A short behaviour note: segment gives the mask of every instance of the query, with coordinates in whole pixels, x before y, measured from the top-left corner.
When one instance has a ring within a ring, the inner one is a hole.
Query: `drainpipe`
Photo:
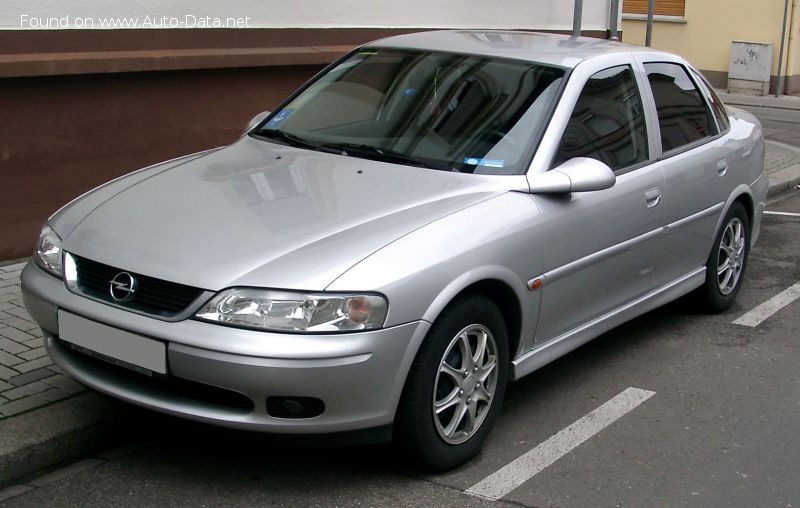
[[[619,12],[620,0],[611,0],[611,7],[609,36],[610,40],[615,41],[619,41],[619,28],[618,30]]]
[[[652,38],[654,18],[654,0],[649,0],[649,4],[647,22],[646,35],[646,39],[645,44],[648,48],[652,46]]]
[[[776,93],[776,97],[780,97],[783,93],[784,89],[784,80],[782,75],[783,69],[783,59],[786,42],[787,21],[789,12],[790,0],[785,0],[785,5],[782,26],[782,30],[777,74],[778,80]]]
[[[796,52],[797,36],[799,28],[797,24],[798,8],[798,0],[793,0],[791,9],[790,10],[789,34],[787,47],[786,51],[787,55],[786,60],[786,73],[788,78],[791,72],[790,65]],[[785,86],[787,83],[785,80],[784,82]]]
[[[583,0],[575,0],[574,7],[573,24],[573,28],[572,37],[580,37],[581,33],[582,16]]]

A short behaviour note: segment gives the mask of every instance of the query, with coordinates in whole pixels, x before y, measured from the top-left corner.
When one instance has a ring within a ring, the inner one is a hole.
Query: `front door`
[[[535,341],[541,343],[557,337],[646,294],[651,289],[651,277],[658,257],[657,238],[663,222],[660,192],[664,184],[660,167],[651,163],[644,109],[635,74],[631,65],[621,65],[604,70],[591,76],[584,86],[565,130],[552,167],[575,157],[593,157],[609,165],[617,175],[617,184],[606,190],[565,195],[535,195],[546,224],[544,269],[540,314]]]

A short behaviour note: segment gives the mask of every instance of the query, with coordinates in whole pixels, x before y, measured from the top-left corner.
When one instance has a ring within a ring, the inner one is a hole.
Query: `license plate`
[[[165,343],[86,319],[59,309],[58,314],[59,337],[63,340],[80,347],[107,357],[161,374],[166,374],[167,370],[166,351]]]

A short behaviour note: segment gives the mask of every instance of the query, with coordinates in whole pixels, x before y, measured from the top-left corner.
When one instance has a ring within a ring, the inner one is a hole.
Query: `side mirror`
[[[614,187],[616,180],[613,171],[604,163],[594,159],[578,157],[571,159],[559,166],[544,173],[535,175],[531,180],[531,191],[535,194],[549,194],[596,191]]]
[[[257,125],[263,121],[271,112],[269,111],[264,111],[254,116],[248,123],[244,131],[243,135],[245,135]]]

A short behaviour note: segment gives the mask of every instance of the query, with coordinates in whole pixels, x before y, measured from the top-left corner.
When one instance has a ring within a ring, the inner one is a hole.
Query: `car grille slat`
[[[186,310],[205,290],[147,276],[107,265],[85,258],[71,254],[75,261],[77,274],[77,285],[79,290],[88,296],[117,305],[155,316],[167,318],[176,316]],[[121,272],[126,272],[135,278],[137,285],[135,293],[131,300],[124,302],[117,301],[110,294],[111,280]]]

